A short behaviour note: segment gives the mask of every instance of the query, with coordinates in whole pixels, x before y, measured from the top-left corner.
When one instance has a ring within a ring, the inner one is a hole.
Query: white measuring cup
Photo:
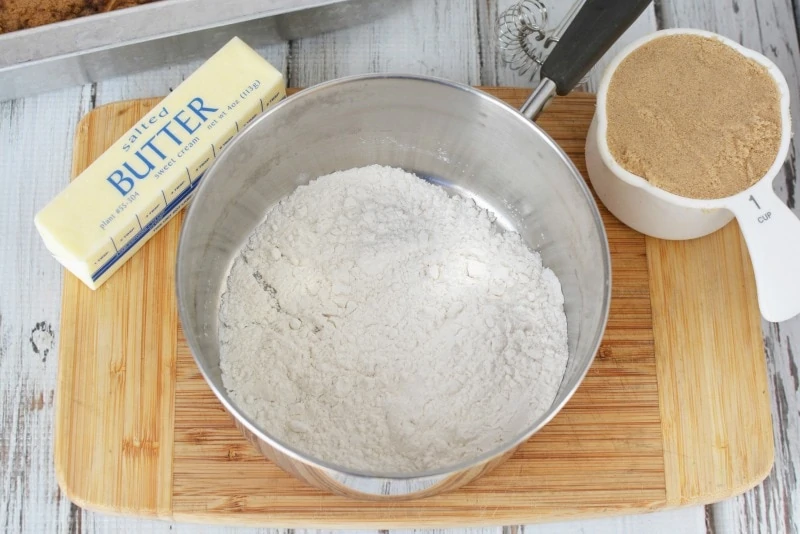
[[[790,94],[786,80],[777,66],[764,56],[720,35],[708,31],[688,29],[672,29],[655,32],[630,44],[611,62],[603,76],[597,95],[597,107],[587,140],[586,157],[589,178],[597,194],[608,210],[625,224],[644,234],[663,239],[682,240],[700,237],[718,230],[736,217],[748,247],[755,275],[760,310],[764,318],[772,322],[780,322],[800,314],[800,221],[773,191],[773,180],[779,173],[788,153],[791,137]],[[653,186],[645,179],[627,171],[613,159],[607,143],[608,123],[606,109],[608,89],[615,70],[628,55],[648,42],[667,35],[695,35],[717,39],[740,53],[764,66],[777,84],[781,95],[782,137],[776,158],[766,175],[748,189],[730,197],[706,200],[682,197]]]

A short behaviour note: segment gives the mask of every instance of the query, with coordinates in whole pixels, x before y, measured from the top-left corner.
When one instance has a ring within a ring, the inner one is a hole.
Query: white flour
[[[401,170],[375,166],[334,173],[300,188],[270,211],[233,263],[221,304],[220,326],[222,378],[235,403],[275,438],[317,458],[351,468],[375,472],[411,472],[450,465],[509,441],[548,409],[554,399],[567,363],[567,331],[560,284],[553,272],[542,267],[540,256],[527,248],[518,234],[500,231],[487,211]]]

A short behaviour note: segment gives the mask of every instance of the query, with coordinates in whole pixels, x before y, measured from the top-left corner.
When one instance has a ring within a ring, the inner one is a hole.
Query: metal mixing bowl
[[[343,79],[316,86],[290,98],[262,115],[232,141],[208,172],[185,218],[178,252],[177,285],[180,318],[193,355],[207,382],[248,439],[269,459],[309,483],[340,494],[360,498],[409,498],[426,496],[463,485],[497,465],[554,416],[575,391],[590,366],[604,332],[610,301],[610,258],[606,236],[596,204],[580,174],[562,150],[539,127],[502,102],[473,88],[432,78],[401,76],[363,76]],[[554,404],[536,421],[503,446],[456,465],[445,465],[427,472],[390,473],[360,472],[313,457],[272,437],[269,428],[261,428],[230,399],[222,381],[219,363],[218,320],[220,297],[233,258],[269,209],[296,188],[323,174],[374,164],[401,167],[494,211],[501,226],[517,231],[559,277],[563,287],[569,335],[569,361]]]

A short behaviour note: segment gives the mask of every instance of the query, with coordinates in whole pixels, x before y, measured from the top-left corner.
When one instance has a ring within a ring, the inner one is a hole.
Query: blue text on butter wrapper
[[[173,115],[171,119],[144,142],[139,149],[134,152],[130,160],[123,163],[121,167],[113,171],[106,179],[122,196],[129,194],[134,188],[137,180],[145,179],[156,166],[156,162],[166,160],[168,156],[162,151],[164,144],[180,146],[184,143],[180,136],[185,133],[191,135],[199,129],[209,118],[209,114],[216,112],[218,108],[210,107],[199,97],[195,97],[182,109]],[[143,133],[160,118],[168,117],[169,113],[166,106],[147,121],[137,126],[122,147],[125,152],[130,151]]]

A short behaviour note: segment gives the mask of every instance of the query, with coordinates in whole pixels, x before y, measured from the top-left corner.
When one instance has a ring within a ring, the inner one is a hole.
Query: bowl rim
[[[187,297],[183,291],[182,259],[186,254],[188,229],[192,229],[194,219],[203,217],[194,199],[189,206],[181,227],[178,245],[175,276],[178,312],[185,338],[193,358],[206,383],[229,414],[259,439],[286,456],[316,468],[321,468],[348,477],[394,481],[414,481],[436,477],[446,477],[487,463],[519,446],[544,427],[560,412],[582,383],[596,356],[607,326],[610,309],[612,284],[610,248],[605,227],[597,204],[586,181],[563,149],[536,123],[524,117],[518,110],[492,95],[471,86],[432,76],[388,73],[354,75],[335,79],[302,90],[271,107],[255,119],[232,138],[227,148],[231,148],[243,137],[286,107],[300,105],[304,96],[320,93],[335,87],[356,83],[372,83],[385,81],[427,83],[440,85],[470,94],[504,110],[511,120],[521,122],[540,136],[561,160],[577,183],[586,200],[599,235],[605,281],[600,317],[595,327],[590,346],[591,353],[585,365],[575,377],[575,383],[560,402],[552,404],[545,416],[540,418],[510,440],[490,450],[457,463],[417,472],[403,473],[365,471],[344,466],[318,458],[302,451],[272,436],[241,410],[229,396],[224,384],[218,388],[211,377],[211,370],[197,354],[202,354],[195,332],[186,326],[191,313]],[[194,195],[195,200],[204,195],[207,185],[231,154],[232,150],[225,150],[211,164]]]

